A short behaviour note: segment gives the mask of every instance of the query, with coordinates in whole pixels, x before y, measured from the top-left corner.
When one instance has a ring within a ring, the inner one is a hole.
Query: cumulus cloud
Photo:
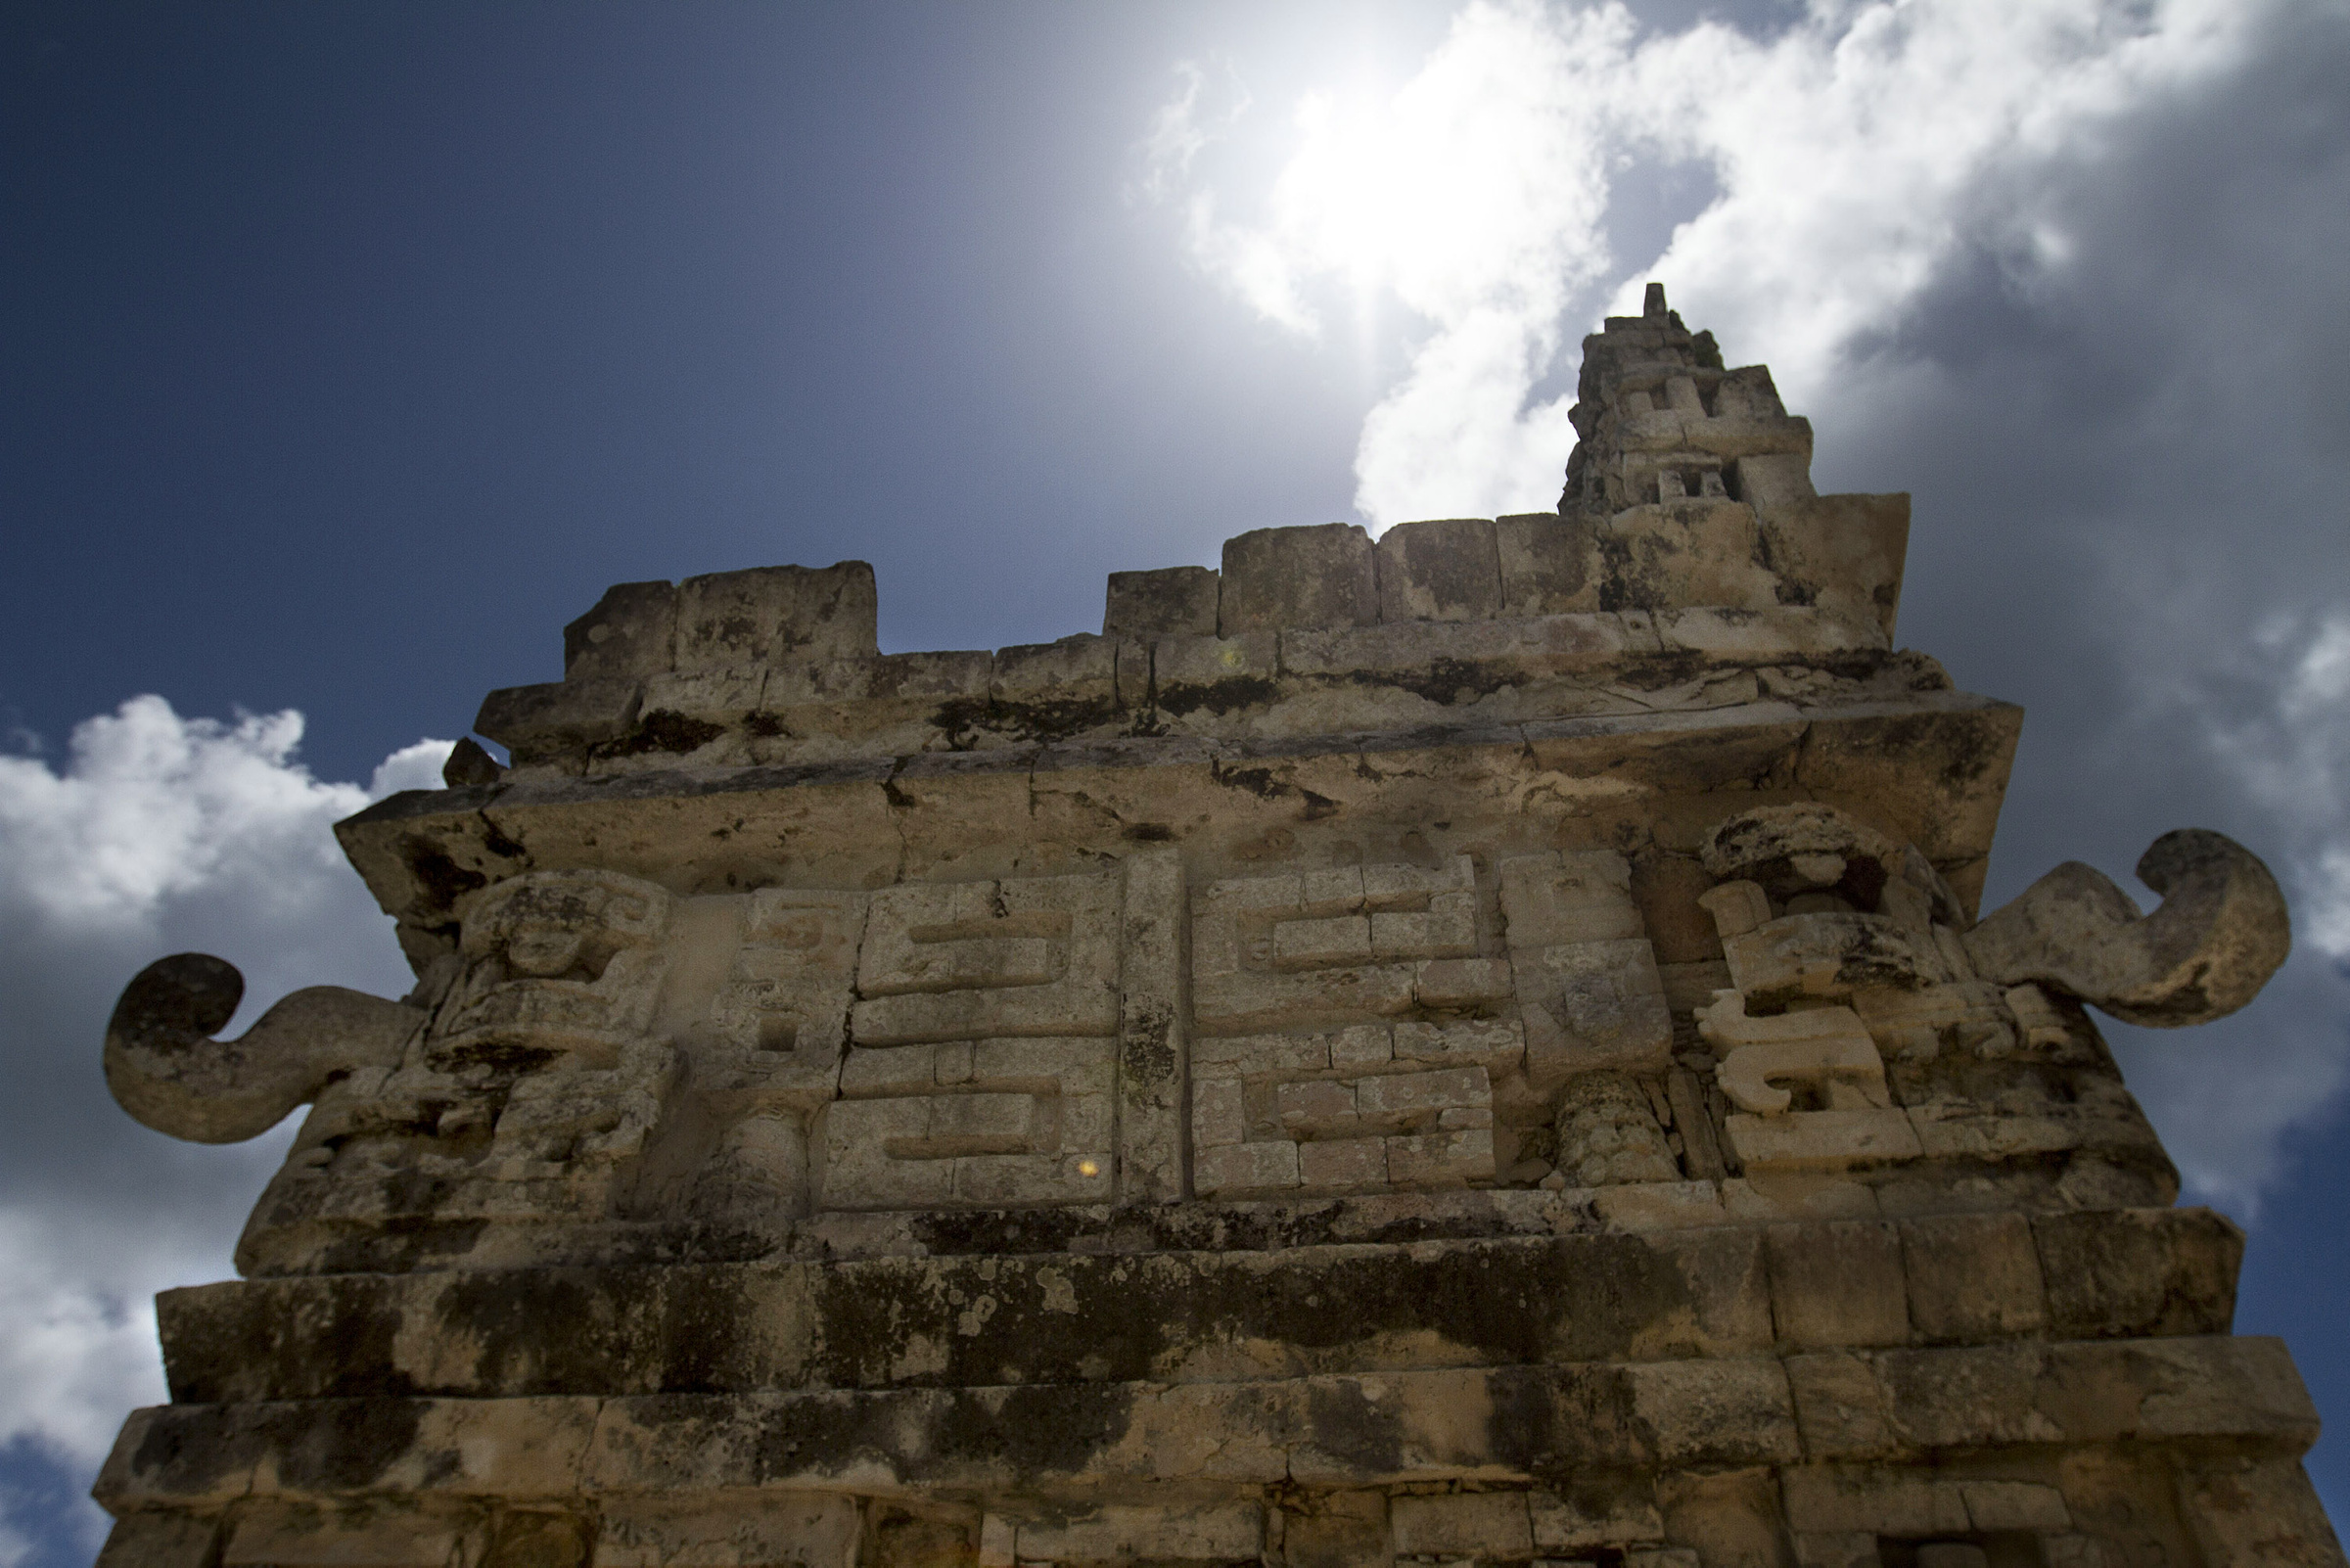
[[[61,1466],[87,1483],[128,1408],[163,1398],[151,1296],[170,1286],[229,1276],[233,1236],[286,1144],[286,1130],[234,1149],[195,1149],[142,1130],[111,1104],[100,1075],[98,1042],[115,992],[137,968],[165,952],[200,947],[235,961],[248,977],[245,1020],[296,986],[333,982],[396,995],[408,982],[388,925],[335,845],[332,822],[397,789],[435,786],[450,743],[423,740],[389,757],[366,785],[319,780],[298,760],[304,719],[294,711],[221,720],[180,716],[161,697],[142,696],[77,726],[60,766],[36,756],[0,758],[0,1038],[20,1092],[42,1104],[43,1115],[15,1124],[0,1153],[0,1449]],[[0,1518],[0,1562],[21,1543],[55,1538],[59,1520]],[[0,1510],[46,1511],[34,1491],[0,1492]],[[71,1525],[93,1545],[103,1520],[77,1500]]]
[[[1807,399],[1844,364],[1857,339],[1893,328],[1971,229],[1988,228],[2024,262],[2061,262],[2071,252],[2060,213],[1985,209],[1974,197],[1999,168],[2088,154],[2120,115],[2227,69],[2242,52],[2258,5],[2183,0],[2143,7],[2088,0],[1963,0],[1815,6],[1803,23],[1765,40],[1715,21],[1644,37],[1624,6],[1548,7],[1530,0],[1472,0],[1417,73],[1389,95],[1310,92],[1292,110],[1287,160],[1245,218],[1224,192],[1189,180],[1203,148],[1238,133],[1242,105],[1206,116],[1202,75],[1192,67],[1147,141],[1153,190],[1182,190],[1188,241],[1199,262],[1266,318],[1310,334],[1321,329],[1316,288],[1380,289],[1432,328],[1365,422],[1357,463],[1359,508],[1374,523],[1535,505],[1574,440],[1563,397],[1528,402],[1560,346],[1568,309],[1619,272],[1607,226],[1616,176],[1641,159],[1699,163],[1710,169],[1717,193],[1651,260],[1687,310],[1772,361],[1785,391]],[[1618,304],[1635,306],[1638,280],[1624,279]]]
[[[2183,1038],[2115,1028],[2116,1046],[2194,1190],[2245,1209],[2284,1175],[2285,1134],[2338,1109],[2350,1041],[2350,583],[2338,536],[2350,418],[2332,384],[2350,345],[2350,135],[2337,109],[2350,17],[2309,0],[1817,0],[1768,30],[1720,20],[1648,29],[1622,7],[1471,0],[1400,86],[1319,88],[1243,115],[1196,75],[1161,117],[1157,178],[1194,262],[1246,308],[1335,352],[1360,351],[1334,323],[1402,320],[1400,366],[1375,385],[1356,454],[1357,509],[1375,528],[1405,518],[1485,515],[1552,505],[1573,435],[1564,418],[1577,335],[1661,278],[1689,324],[1714,329],[1733,362],[1769,362],[1790,406],[1815,418],[1822,488],[1912,489],[1917,496],[1903,638],[1946,658],[1962,682],[2032,708],[1992,875],[1995,901],[2065,857],[2124,873],[2154,835],[2188,822],[2228,830],[2271,860],[2298,911],[2297,956],[2262,999],[2233,1021]],[[1633,222],[1666,193],[1665,224]]]

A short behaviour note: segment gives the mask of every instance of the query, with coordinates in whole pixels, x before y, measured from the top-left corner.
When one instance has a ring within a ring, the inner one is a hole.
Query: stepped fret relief
[[[1192,1113],[1194,1184],[1202,1195],[1350,1192],[1492,1179],[1496,1174],[1493,1082],[1524,1064],[1524,1036],[1515,1020],[1384,1022],[1409,1013],[1470,1015],[1505,1008],[1511,995],[1506,963],[1480,956],[1477,886],[1472,860],[1460,855],[1439,869],[1378,865],[1228,880],[1203,890],[1193,917],[1194,1021]]]
[[[1894,646],[1908,498],[1816,494],[1809,425],[1652,293],[1586,342],[1566,491],[1555,514],[1253,530],[1208,566],[1114,575],[1100,632],[998,651],[879,653],[870,568],[772,568],[617,587],[565,632],[563,681],[492,693],[477,723],[513,757],[453,756],[444,790],[392,796],[337,828],[418,973],[407,998],[301,990],[227,1039],[242,979],[201,952],[159,959],[124,991],[103,1043],[109,1087],[148,1127],[203,1142],[248,1138],[311,1106],[239,1244],[241,1279],[164,1293],[156,1306],[172,1402],[132,1414],[95,1492],[117,1520],[99,1568],[2207,1568],[2347,1563],[2300,1465],[2318,1421],[2281,1342],[2231,1334],[2241,1231],[2190,1207],[2088,1009],[2161,1028],[2196,1024],[2248,1002],[2290,947],[2282,897],[2255,855],[2211,832],[2167,833],[2139,864],[2153,911],[2088,865],[2065,864],[1975,918],[2020,715]]]

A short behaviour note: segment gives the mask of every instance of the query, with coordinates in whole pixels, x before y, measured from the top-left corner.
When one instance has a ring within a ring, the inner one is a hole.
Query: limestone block
[[[1385,1495],[1375,1491],[1337,1491],[1303,1494],[1285,1501],[1277,1519],[1280,1529],[1280,1553],[1277,1560],[1282,1568],[1357,1568],[1363,1563],[1387,1560],[1393,1556]]]
[[[1780,1479],[1787,1524],[1795,1531],[1809,1533],[1862,1532],[1910,1537],[1968,1533],[1973,1527],[1963,1487],[1956,1481],[1937,1478],[1932,1472],[1858,1469],[1833,1466],[1808,1466],[1788,1468]]]
[[[876,593],[871,566],[851,560],[822,570],[793,566],[762,568],[686,578],[677,585],[674,669],[687,670],[752,664],[796,668],[860,661],[876,657]]]
[[[622,1495],[603,1503],[593,1568],[856,1568],[863,1513],[854,1498],[837,1494],[800,1493],[760,1498],[756,1503],[731,1506]]]
[[[986,650],[915,652],[880,656],[868,668],[868,692],[872,700],[916,703],[982,700],[987,697],[992,674],[993,656]]]
[[[1661,611],[1689,606],[1715,606],[1756,611],[1776,610],[1778,578],[1759,565],[1757,525],[1754,510],[1736,500],[1695,497],[1636,506],[1617,511],[1600,531],[1599,538],[1609,607]],[[1669,465],[1660,471],[1672,476],[1677,470]]]
[[[1640,911],[1631,895],[1631,863],[1619,853],[1603,851],[1511,856],[1497,863],[1500,900],[1511,945],[1535,948],[1561,945],[1637,939],[1646,935]]]
[[[1735,493],[1764,519],[1773,519],[1818,497],[1809,472],[1809,449],[1801,452],[1759,453],[1738,458],[1728,465],[1727,481]]]
[[[430,1058],[440,1063],[547,1060],[567,1056],[606,1066],[648,1027],[668,961],[663,945],[673,902],[659,885],[614,872],[574,870],[530,873],[498,883],[475,898],[462,912],[464,975],[436,1021],[426,1043]]]
[[[1193,1157],[1194,1189],[1202,1196],[1237,1196],[1255,1193],[1271,1193],[1298,1188],[1302,1181],[1299,1144],[1287,1141],[1255,1141],[1226,1146],[1196,1148]]]
[[[595,606],[564,628],[565,675],[567,682],[602,678],[630,680],[670,669],[676,622],[677,593],[670,581],[618,583],[608,588]]]
[[[1820,1007],[1765,1018],[1749,1018],[1744,1011],[1744,998],[1737,991],[1726,991],[1696,1015],[1700,1036],[1724,1055],[1716,1076],[1725,1093],[1743,1111],[1774,1117],[1789,1111],[1801,1094],[1803,1111],[1884,1109],[1891,1106],[1883,1062],[1869,1034],[1850,1007]]]
[[[2288,1564],[2336,1565],[2345,1561],[2342,1547],[2301,1464],[2292,1458],[2215,1457],[2181,1468],[2181,1504],[2203,1560],[2214,1568],[2250,1568]]]
[[[1405,621],[1373,626],[1284,630],[1279,637],[1281,671],[1290,677],[1316,677],[1327,685],[1360,692],[1368,679],[1392,687],[1387,705],[1376,712],[1399,723],[1418,723],[1429,710],[1411,705],[1405,693],[1442,705],[1475,701],[1516,686],[1556,689],[1561,678],[1598,676],[1633,654],[1657,651],[1654,629],[1646,617],[1589,613],[1498,621]]]
[[[1916,1158],[1921,1152],[1919,1139],[1909,1119],[1897,1110],[1795,1112],[1774,1117],[1733,1115],[1727,1119],[1727,1131],[1732,1150],[1749,1171],[1835,1171]]]
[[[508,747],[518,766],[622,737],[636,723],[642,691],[637,680],[613,677],[584,677],[577,680],[493,690],[485,696],[472,724],[473,731]]]
[[[1724,882],[1699,896],[1697,902],[1713,917],[1719,939],[1723,942],[1754,932],[1774,917],[1766,891],[1757,883],[1745,880]]]
[[[817,1201],[826,1208],[878,1207],[882,1208],[945,1207],[953,1203],[953,1158],[900,1158],[891,1147],[927,1147],[930,1132],[932,1098],[902,1098],[841,1101],[823,1108],[817,1123],[824,1156]]]
[[[1485,1561],[1524,1560],[1533,1556],[1535,1545],[1527,1493],[1516,1491],[1394,1497],[1389,1505],[1394,1550],[1399,1554],[1453,1557]]]
[[[439,1568],[461,1561],[468,1545],[478,1552],[484,1544],[465,1521],[396,1504],[325,1509],[279,1506],[242,1511],[226,1532],[219,1558],[220,1568]],[[575,1556],[563,1568],[585,1568],[582,1560]]]
[[[749,664],[712,667],[680,671],[659,671],[644,677],[641,711],[649,723],[663,715],[679,715],[701,723],[730,727],[738,725],[762,707],[771,672],[764,665]]]
[[[2158,1209],[2039,1215],[2031,1220],[2047,1290],[2049,1332],[2064,1339],[2227,1333],[2231,1325],[2243,1244],[2242,1232],[2224,1217],[2205,1209]]]
[[[1956,1342],[1983,1341],[2038,1332],[2046,1322],[2045,1292],[2031,1226],[2021,1213],[1936,1216],[1906,1221],[1900,1225],[1912,1317],[1920,1335],[1931,1341]]]
[[[1724,608],[1702,607],[1661,608],[1655,613],[1658,634],[1668,652],[1698,654],[1712,664],[1734,665],[1779,664],[1800,660],[1824,660],[1888,649],[1890,645],[1873,616],[1843,618],[1810,606],[1746,606]]]
[[[1212,715],[1269,702],[1275,694],[1275,682],[1280,673],[1278,634],[1267,629],[1231,635],[1174,635],[1157,638],[1151,645],[1153,700],[1161,711],[1179,717],[1206,708]]]
[[[732,1048],[730,1087],[738,1087],[760,1102],[811,1110],[835,1092],[853,992],[857,945],[865,918],[864,895],[767,888],[749,896],[739,942],[709,1010],[712,1031]]]
[[[1230,638],[1244,631],[1372,624],[1378,620],[1378,592],[1371,540],[1359,526],[1333,524],[1324,526],[1257,530],[1223,542],[1218,633]]]
[[[1882,1560],[1877,1549],[1877,1539],[1873,1532],[1797,1533],[1791,1537],[1797,1568],[1882,1568]]]
[[[1634,1546],[1662,1540],[1665,1530],[1651,1490],[1644,1485],[1623,1485],[1613,1488],[1595,1482],[1585,1490],[1563,1494],[1538,1490],[1527,1497],[1534,1551],[1546,1555],[1582,1552],[1597,1548]]]
[[[1908,1114],[1920,1149],[1933,1158],[2001,1160],[2023,1159],[2091,1148],[2108,1159],[2119,1156],[2166,1163],[2150,1128],[2134,1111],[2123,1114],[2093,1105],[2053,1105],[2030,1114],[1983,1114],[1963,1104],[1911,1106]],[[2143,1196],[2133,1202],[2152,1201]]]
[[[1849,623],[1867,623],[1879,628],[1889,647],[1895,630],[1910,526],[1910,498],[1906,493],[1795,496],[1772,508],[1763,529],[1774,570],[1807,602]]]
[[[1390,528],[1376,545],[1380,615],[1382,622],[1477,620],[1492,618],[1501,613],[1502,596],[1494,524],[1486,519],[1407,523]]]
[[[2316,1435],[2316,1414],[2279,1341],[2254,1338],[2178,1339],[2136,1343],[2021,1344],[1877,1352],[1867,1359],[1877,1385],[1869,1429],[1842,1415],[1817,1431],[1806,1420],[1806,1449],[1817,1456],[1836,1458],[1852,1452],[1840,1445],[1862,1438],[1873,1453],[2042,1444],[2183,1439],[2227,1440],[2297,1454]],[[1853,1408],[1849,1401],[1821,1407],[1839,1412]]]
[[[1112,877],[1082,876],[896,887],[871,896],[851,1027],[856,1041],[875,1044],[1023,1035],[1115,1034],[1118,1028],[1119,883]]]
[[[1546,1091],[1580,1071],[1660,1071],[1668,1064],[1672,1025],[1661,982],[1637,906],[1630,896],[1630,863],[1611,851],[1506,857],[1498,866],[1514,980],[1526,1029],[1530,1078],[1538,1091]]]
[[[1981,1481],[1961,1483],[1960,1488],[1972,1529],[1979,1532],[2009,1531],[2068,1532],[2075,1524],[2058,1487],[2024,1482]]]
[[[1113,1504],[1043,1518],[1020,1518],[1016,1524],[1016,1562],[1085,1564],[1140,1560],[1159,1564],[1258,1561],[1265,1545],[1262,1506],[1253,1502],[1215,1502],[1178,1506]]]
[[[1352,1057],[1393,1060],[1392,1035],[1387,1025],[1368,1025],[1322,1035],[1270,1035],[1211,1038],[1194,1040],[1192,1060],[1195,1083],[1224,1078],[1258,1079],[1320,1072],[1331,1067],[1333,1048],[1343,1040]]]
[[[1412,1022],[1397,1023],[1389,1033],[1376,1026],[1341,1032],[1331,1037],[1331,1064],[1342,1069],[1349,1064],[1349,1051],[1363,1051],[1366,1062],[1381,1034],[1389,1034],[1387,1058],[1399,1063],[1476,1063],[1495,1076],[1519,1066],[1525,1053],[1522,1027],[1509,1020],[1469,1020],[1442,1024]]]
[[[1910,1342],[1911,1314],[1900,1235],[1894,1225],[1876,1221],[1771,1225],[1766,1232],[1771,1278],[1773,1315],[1779,1341],[1796,1349],[1891,1346]]]
[[[1081,633],[1051,643],[1007,647],[996,651],[990,695],[998,705],[1088,705],[1115,710],[1118,699],[1115,660],[1117,641],[1104,636]]]
[[[1491,1179],[1495,1174],[1494,1140],[1490,1129],[1466,1129],[1383,1138],[1389,1184],[1400,1187],[1438,1187]]]
[[[1825,911],[1787,914],[1724,942],[1725,954],[1737,989],[1757,1002],[1843,998],[1860,990],[1878,987],[1912,989],[1958,979],[1929,935],[1917,933],[1882,915]]]
[[[96,1560],[97,1568],[210,1568],[217,1560],[214,1548],[219,1520],[210,1514],[169,1513],[129,1513],[115,1520]]]
[[[1524,952],[1513,947],[1511,967],[1523,1015],[1530,1080],[1544,1091],[1587,1072],[1662,1072],[1670,1063],[1672,1021],[1650,944],[1643,940],[1576,943]]]
[[[1214,636],[1217,630],[1220,576],[1215,569],[1187,566],[1160,570],[1111,573],[1108,577],[1103,632],[1106,637]]]
[[[1390,1158],[1391,1139],[1370,1135],[1301,1142],[1297,1153],[1301,1190],[1315,1193],[1364,1192],[1386,1188],[1393,1180],[1413,1178],[1395,1176]],[[1490,1147],[1482,1173],[1491,1174]]]
[[[1844,1351],[1788,1356],[1783,1362],[1807,1453],[1863,1459],[1892,1453],[1899,1447],[1885,1403],[1887,1394],[1870,1361],[1862,1355]]]

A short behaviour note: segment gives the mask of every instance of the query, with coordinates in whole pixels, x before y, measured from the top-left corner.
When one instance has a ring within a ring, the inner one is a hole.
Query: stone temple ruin
[[[869,567],[786,567],[618,587],[565,631],[565,679],[491,693],[476,728],[512,749],[507,770],[468,743],[442,791],[396,795],[338,828],[418,973],[405,1000],[310,989],[223,1042],[242,981],[217,958],[166,957],[130,983],[105,1041],[108,1081],[131,1115],[182,1138],[236,1140],[312,1107],[241,1240],[240,1280],[166,1293],[158,1306],[172,1403],[132,1414],[100,1482],[111,1568],[1003,1568],[1018,1564],[1579,1564],[1598,1568],[2186,1568],[2345,1561],[2299,1463],[2318,1419],[2281,1343],[2230,1335],[2239,1231],[2191,1208],[2084,1006],[2140,1024],[2193,1025],[2243,1004],[2284,957],[2287,915],[2265,867],[2215,833],[2166,834],[2139,866],[2158,909],[2070,863],[1985,918],[1976,908],[2020,715],[1894,644],[1908,497],[1814,493],[1808,423],[1784,413],[1766,369],[1732,369],[1651,290],[1648,309],[1587,340],[1568,489],[1557,514],[1244,533],[1221,565],[1113,576],[1101,633],[991,652],[878,654]]]

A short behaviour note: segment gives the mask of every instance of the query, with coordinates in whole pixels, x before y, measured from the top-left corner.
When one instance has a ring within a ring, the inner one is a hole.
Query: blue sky
[[[96,1542],[81,1492],[125,1407],[160,1397],[145,1299],[160,1286],[226,1275],[228,1246],[280,1143],[198,1150],[146,1134],[105,1099],[97,1032],[121,981],[158,952],[204,946],[244,966],[256,1003],[299,984],[399,985],[397,954],[324,831],[372,793],[427,780],[487,688],[556,676],[562,626],[613,581],[855,556],[877,567],[885,648],[1001,646],[1094,628],[1107,571],[1213,560],[1223,537],[1259,526],[1527,511],[1556,498],[1580,335],[1652,278],[1816,422],[1821,488],[1912,490],[1917,510],[1900,638],[2031,714],[1992,874],[1995,900],[2065,857],[2122,875],[2160,831],[2215,826],[2267,855],[2296,901],[2296,958],[2245,1014],[2187,1036],[2109,1032],[2194,1188],[2252,1229],[2239,1328],[2287,1334],[2325,1411],[2350,1412],[2340,1204],[2350,1036],[2350,407],[2339,389],[2350,346],[2350,12],[2316,0],[1819,0],[1818,5],[876,4],[15,6],[0,14],[0,1041],[25,1113],[0,1157],[0,1565],[86,1563]],[[2334,1500],[2350,1499],[2350,1445],[2329,1437],[2312,1467]]]

